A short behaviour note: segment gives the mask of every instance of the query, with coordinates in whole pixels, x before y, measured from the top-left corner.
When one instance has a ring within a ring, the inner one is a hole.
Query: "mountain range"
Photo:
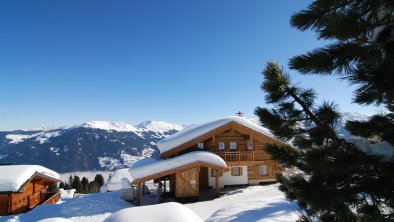
[[[75,126],[49,129],[4,131],[0,132],[0,164],[39,164],[50,168],[59,172],[69,172],[91,170],[112,170],[127,167],[137,160],[146,157],[158,154],[156,142],[184,128],[181,125],[157,121],[146,121],[134,126],[124,123],[118,123],[107,121],[92,121],[81,125]]]
[[[142,158],[158,155],[158,150],[156,144],[159,140],[175,133],[184,128],[184,126],[177,124],[158,121],[145,121],[135,126],[125,123],[105,121],[92,121],[77,126],[45,129],[5,131],[0,131],[0,164],[39,164],[50,168],[59,172],[69,172],[93,170],[112,170],[130,166],[134,162]],[[349,137],[350,133],[344,129],[344,125],[347,120],[366,119],[366,115],[354,113],[344,113],[337,126],[337,131],[340,136],[345,137]],[[252,121],[258,122],[255,117]]]

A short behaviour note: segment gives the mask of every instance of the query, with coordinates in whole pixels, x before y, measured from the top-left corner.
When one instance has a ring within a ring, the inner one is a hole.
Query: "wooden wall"
[[[276,173],[278,169],[278,165],[276,161],[270,160],[268,161],[260,161],[254,165],[252,165],[248,166],[248,179],[251,180],[262,180],[275,179],[276,177]],[[267,166],[268,175],[260,175],[259,172],[259,167],[260,165],[264,165]]]
[[[216,153],[227,152],[249,152],[249,153],[253,152],[254,160],[257,161],[268,160],[271,158],[269,154],[265,152],[264,148],[265,144],[269,143],[272,144],[277,143],[275,140],[267,136],[261,135],[256,135],[258,134],[253,135],[252,133],[248,134],[238,132],[236,129],[231,129],[224,132],[217,134],[213,135],[207,140],[203,141],[204,145],[204,150]],[[189,152],[199,150],[197,143],[179,153],[179,155]],[[230,150],[230,142],[237,142],[237,150]],[[219,143],[225,142],[225,150],[219,150]],[[248,150],[248,144],[253,142],[254,146],[253,150]]]
[[[215,153],[225,159],[228,166],[248,166],[248,180],[275,181],[276,179],[276,173],[278,169],[278,165],[277,161],[271,160],[271,157],[264,149],[265,144],[278,144],[279,142],[269,137],[238,126],[233,124],[230,128],[222,132],[213,132],[210,137],[203,141],[199,141],[204,143],[204,150]],[[188,148],[178,153],[179,155],[196,150],[200,150],[198,147],[198,141]],[[268,175],[259,175],[259,165],[266,165],[268,168]],[[230,142],[237,142],[237,150],[231,150],[230,148]],[[225,143],[225,150],[219,150],[219,143],[223,142]],[[249,150],[248,143],[253,143],[253,149]]]
[[[8,213],[8,194],[0,194],[0,215],[7,215]]]
[[[176,173],[175,184],[176,182],[175,191],[175,197],[192,197],[199,196],[199,167],[195,167],[178,173]]]
[[[25,212],[33,208],[37,205],[41,203],[48,198],[47,191],[47,185],[55,182],[40,178],[36,179],[34,177],[29,183],[24,186],[23,192],[17,192],[9,194],[0,194],[0,215],[17,214]]]

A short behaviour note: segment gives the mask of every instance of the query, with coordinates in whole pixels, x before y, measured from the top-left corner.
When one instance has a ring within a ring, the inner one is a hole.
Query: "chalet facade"
[[[60,198],[60,193],[52,193],[48,191],[48,186],[57,184],[59,181],[59,174],[42,166],[32,165],[5,165],[0,167],[0,215],[6,215],[22,213],[32,209],[39,204],[49,204],[56,203]]]
[[[218,157],[225,163],[208,164],[202,159],[199,164],[190,168],[185,165],[178,165],[170,171],[158,170],[159,173],[150,176],[145,179],[141,180],[139,173],[148,172],[147,168],[151,164],[146,164],[141,168],[131,166],[130,173],[134,179],[133,184],[138,185],[148,180],[154,180],[159,181],[165,185],[168,180],[170,185],[170,190],[176,198],[183,197],[199,197],[199,190],[210,188],[215,188],[217,192],[224,186],[257,184],[262,182],[275,181],[276,179],[275,175],[278,170],[278,164],[276,160],[271,160],[269,155],[264,150],[265,144],[274,144],[287,145],[277,139],[266,129],[244,117],[236,116],[231,116],[188,127],[181,131],[158,142],[158,146],[162,163],[173,161],[171,160],[182,159],[185,155],[189,158],[194,155],[201,153],[207,153],[213,156]],[[187,190],[195,190],[191,193]]]

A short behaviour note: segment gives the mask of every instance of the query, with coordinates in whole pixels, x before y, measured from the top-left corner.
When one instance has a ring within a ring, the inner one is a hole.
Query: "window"
[[[204,143],[198,143],[198,148],[202,150],[203,148],[204,150]]]
[[[248,150],[253,150],[254,148],[254,143],[253,142],[249,142],[248,145]]]
[[[235,142],[230,142],[230,150],[236,150],[237,148],[237,143]]]
[[[225,150],[225,142],[219,142],[219,150]]]
[[[231,170],[231,175],[234,176],[242,176],[242,167],[232,167]]]
[[[268,175],[268,167],[265,165],[259,165],[259,174],[260,176],[264,176]]]

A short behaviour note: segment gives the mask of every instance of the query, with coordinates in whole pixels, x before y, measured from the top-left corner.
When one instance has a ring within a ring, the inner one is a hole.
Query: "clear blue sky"
[[[293,0],[270,1],[256,0],[198,0],[193,1],[177,0],[123,0],[115,1],[83,0],[49,0],[25,1],[1,0],[0,5],[0,130],[6,130],[36,127],[41,125],[52,126],[72,125],[94,120],[104,120],[119,121],[136,124],[144,120],[159,120],[186,124],[195,123],[226,115],[231,115],[241,110],[251,117],[256,106],[264,106],[264,96],[260,88],[262,77],[260,73],[268,61],[275,60],[286,66],[290,57],[324,45],[312,32],[301,32],[289,26],[290,14],[306,7],[309,1]],[[351,89],[347,83],[338,81],[334,78],[302,76],[292,72],[297,83],[303,86],[315,88],[322,99],[335,100],[343,111],[353,111],[370,114],[378,110],[374,107],[362,107],[351,103]]]

